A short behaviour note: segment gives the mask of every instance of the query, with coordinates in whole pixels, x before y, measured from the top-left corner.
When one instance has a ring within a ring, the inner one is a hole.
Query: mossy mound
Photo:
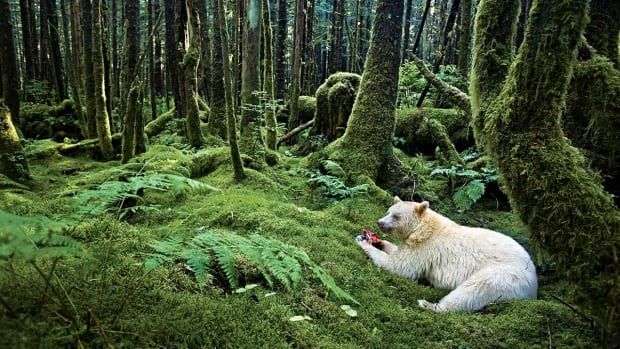
[[[360,75],[352,73],[340,72],[330,75],[325,82],[316,90],[316,109],[314,125],[311,131],[310,135],[324,135],[328,141],[332,141],[343,135],[358,91],[361,79]]]
[[[441,143],[441,138],[436,134],[444,132],[457,150],[461,151],[473,145],[473,133],[470,129],[470,119],[465,112],[455,109],[423,108],[408,108],[404,109],[397,109],[396,114],[396,124],[394,136],[402,140],[397,140],[396,145],[410,155],[419,154],[434,155],[436,147],[446,146]]]
[[[302,124],[313,119],[315,115],[316,109],[316,98],[312,96],[302,96],[304,95],[298,97],[298,106],[299,112],[298,116],[300,121]],[[285,105],[278,109],[276,117],[278,122],[284,123],[288,122],[289,115],[288,106],[289,105]]]
[[[339,202],[325,209],[311,210],[309,186],[301,168],[307,160],[281,155],[278,165],[257,170],[246,169],[248,177],[241,183],[234,180],[227,147],[212,148],[194,153],[168,146],[155,145],[127,166],[145,166],[151,171],[186,171],[191,168],[208,169],[191,174],[202,182],[222,189],[212,193],[190,192],[180,197],[164,192],[148,200],[155,210],[142,212],[128,222],[121,222],[106,214],[69,223],[71,228],[65,233],[87,246],[91,259],[61,259],[55,268],[57,277],[51,281],[56,290],[66,290],[72,302],[54,293],[42,302],[41,287],[34,287],[30,280],[41,281],[36,271],[25,262],[11,265],[22,278],[0,277],[0,289],[12,291],[1,295],[19,314],[18,320],[0,311],[0,348],[65,348],[79,342],[86,347],[126,347],[325,348],[423,348],[547,347],[550,340],[556,347],[597,347],[592,330],[587,322],[550,296],[568,297],[557,284],[542,279],[540,300],[494,305],[477,314],[460,313],[438,314],[420,310],[415,301],[422,298],[436,301],[449,292],[390,274],[373,266],[353,239],[364,226],[372,229],[390,204],[390,196],[373,184],[366,194]],[[151,250],[148,243],[174,236],[189,238],[205,227],[225,233],[245,235],[256,233],[288,243],[301,249],[330,274],[340,286],[361,302],[357,317],[351,318],[339,307],[343,304],[324,290],[317,278],[303,279],[299,289],[288,291],[283,287],[269,288],[264,280],[256,277],[256,270],[239,269],[241,284],[255,283],[260,286],[243,293],[236,293],[221,282],[222,278],[216,268],[207,285],[198,286],[193,273],[180,263],[158,268],[145,275],[142,266]],[[33,191],[21,192],[0,190],[0,209],[27,215],[41,214],[60,219],[75,210],[73,198],[62,194],[67,190],[99,184],[121,165],[117,162],[99,163],[86,158],[55,157],[32,160],[31,169],[37,184]],[[412,158],[396,150],[405,165],[419,171],[424,177],[418,181],[435,209],[457,221],[500,230],[522,242],[527,240],[526,230],[514,214],[487,209],[459,214],[442,198],[445,182],[425,177],[433,165],[420,157]],[[52,262],[40,262],[38,267],[47,272],[52,266]],[[289,319],[299,315],[311,318],[296,322]]]
[[[22,122],[22,130],[24,137],[36,139],[52,138],[57,141],[61,141],[65,138],[76,139],[83,139],[81,132],[77,115],[75,113],[74,104],[72,100],[68,99],[57,105],[52,106],[44,104],[22,104],[20,111],[20,115]]]

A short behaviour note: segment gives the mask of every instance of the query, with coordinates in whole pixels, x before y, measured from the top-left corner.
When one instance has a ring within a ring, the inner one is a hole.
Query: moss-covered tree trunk
[[[139,87],[135,85],[128,91],[127,100],[127,108],[125,114],[122,135],[122,163],[126,163],[134,157],[135,153],[135,144],[136,124],[137,112],[140,111],[138,107],[140,94]]]
[[[264,71],[263,86],[266,100],[265,111],[266,144],[269,149],[275,150],[277,146],[277,124],[275,112],[276,103],[275,98],[273,64],[272,37],[269,2],[268,0],[263,0],[263,14],[264,50],[264,62],[263,67]]]
[[[461,0],[460,19],[459,37],[458,48],[458,61],[457,65],[460,71],[463,76],[468,76],[469,74],[470,51],[471,39],[471,20],[472,0]]]
[[[23,44],[23,52],[25,64],[25,73],[24,80],[27,81],[34,79],[36,75],[36,63],[35,36],[36,26],[30,22],[30,11],[31,11],[28,0],[19,0],[20,14]]]
[[[67,94],[66,85],[64,79],[64,70],[60,48],[60,29],[58,23],[58,15],[57,11],[56,0],[42,0],[47,2],[46,8],[47,10],[47,16],[49,32],[50,48],[51,59],[52,59],[51,65],[54,78],[55,79],[54,84],[56,87],[57,97],[59,101],[61,101],[67,98]]]
[[[265,147],[261,132],[261,115],[259,93],[262,89],[260,85],[260,63],[260,57],[262,2],[268,0],[249,0],[246,7],[246,13],[244,26],[243,45],[242,81],[241,98],[241,133],[240,146],[242,152],[263,163],[265,152]]]
[[[135,155],[139,155],[147,151],[147,137],[145,133],[145,128],[144,105],[145,94],[143,85],[138,80],[135,84],[137,85],[139,91],[139,95],[138,99],[136,103],[137,112],[136,112],[134,137],[135,143]]]
[[[19,137],[11,119],[12,119],[8,108],[0,103],[0,174],[3,174],[12,179],[19,182],[26,182],[31,178],[29,172],[27,161],[20,142]]]
[[[211,60],[213,68],[210,83],[210,111],[207,131],[210,134],[218,136],[225,140],[228,139],[228,131],[226,125],[226,101],[223,75],[223,71],[222,40],[221,35],[219,30],[214,30],[212,43],[213,47]],[[213,16],[215,23],[219,23],[220,12],[213,10]],[[216,5],[212,6],[215,10]]]
[[[329,74],[344,70],[344,29],[345,7],[345,0],[333,0],[332,5],[332,21],[330,49],[328,68]],[[402,28],[402,24],[398,27]],[[400,17],[402,18],[402,13]]]
[[[589,43],[601,54],[609,58],[614,64],[617,69],[620,69],[619,39],[620,35],[620,1],[616,0],[592,0],[590,7],[590,22],[586,29],[585,35]]]
[[[232,90],[232,81],[228,48],[228,31],[224,15],[220,15],[225,13],[224,0],[213,0],[215,9],[214,13],[216,14],[217,21],[214,26],[214,30],[220,31],[221,45],[221,55],[227,58],[222,61],[223,79],[225,88],[226,106],[226,114],[228,129],[228,136],[231,154],[231,158],[234,170],[234,176],[237,181],[243,180],[246,177],[237,141],[237,130]]]
[[[109,118],[106,105],[105,82],[102,39],[103,41],[102,28],[102,0],[97,0],[93,3],[92,30],[92,55],[93,53],[92,65],[95,87],[95,97],[97,138],[98,138],[100,149],[103,159],[110,159],[114,156]]]
[[[83,57],[84,79],[85,102],[88,138],[97,138],[96,113],[95,84],[93,69],[93,9],[91,0],[81,0],[82,18],[82,26],[81,31],[83,35],[84,52]],[[79,27],[76,31],[80,31]]]
[[[525,36],[518,55],[511,64],[516,21],[519,11],[519,2],[512,0],[482,0],[476,17],[473,62],[472,103],[478,140],[496,163],[512,206],[529,228],[533,242],[546,250],[557,263],[558,270],[563,271],[578,288],[578,301],[597,318],[611,337],[618,336],[620,327],[620,211],[615,207],[609,194],[604,191],[596,174],[588,168],[582,155],[568,143],[560,127],[560,120],[577,48],[587,20],[588,1],[578,0],[534,0],[530,11]]]
[[[9,108],[14,123],[19,125],[20,121],[19,115],[20,111],[19,86],[19,76],[12,24],[10,8],[8,0],[0,0],[0,73],[2,88],[3,101]]]
[[[403,31],[403,41],[402,46],[401,59],[404,60],[407,55],[407,51],[409,47],[411,27],[412,9],[412,0],[407,0],[405,6],[404,24]]]
[[[275,76],[276,90],[276,95],[278,99],[285,99],[286,95],[286,75],[287,70],[286,51],[287,23],[287,0],[278,0],[278,15],[277,30],[274,72]]]
[[[204,141],[200,125],[198,99],[198,71],[201,54],[201,20],[196,9],[201,5],[200,0],[186,0],[187,15],[189,23],[189,34],[190,42],[183,58],[182,65],[184,74],[185,94],[185,108],[186,132],[189,143],[194,147],[198,148],[202,146]]]
[[[291,84],[289,96],[289,109],[290,113],[288,123],[288,128],[292,129],[300,125],[298,114],[299,110],[298,98],[301,92],[302,63],[305,22],[306,9],[307,3],[305,0],[296,0],[295,19],[294,37],[293,50],[293,67],[291,75]],[[293,143],[295,143],[296,139],[293,139]]]
[[[377,4],[375,20],[372,33],[370,46],[357,97],[343,137],[330,145],[327,150],[331,159],[341,164],[348,173],[353,176],[365,175],[380,182],[390,182],[399,174],[400,164],[392,152],[392,137],[394,133],[395,115],[398,85],[402,26],[403,0],[380,0]]]

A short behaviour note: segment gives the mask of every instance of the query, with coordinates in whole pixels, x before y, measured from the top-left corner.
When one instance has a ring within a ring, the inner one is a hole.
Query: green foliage
[[[144,172],[125,169],[118,169],[113,172],[119,180],[109,180],[99,185],[94,189],[71,191],[69,193],[75,194],[75,203],[78,208],[78,213],[82,215],[99,215],[106,212],[114,213],[120,220],[131,214],[142,212],[158,211],[157,205],[146,203],[143,197],[145,190],[160,191],[170,191],[177,194],[190,190],[200,190],[217,191],[217,188],[177,174],[169,173],[161,173],[149,171]]]
[[[413,61],[402,64],[400,68],[399,91],[399,108],[415,107],[418,97],[427,84],[427,82]],[[463,89],[467,84],[467,80],[460,73],[458,69],[455,65],[442,65],[437,75],[439,78],[450,85]],[[433,107],[447,107],[447,105],[437,93],[435,88],[431,87],[427,98]]]
[[[332,205],[339,201],[367,193],[368,189],[368,184],[361,184],[350,187],[345,184],[345,180],[346,174],[343,168],[336,162],[329,160],[324,160],[320,162],[326,174],[317,169],[305,172],[309,178],[307,182],[311,190],[313,201],[318,202],[320,206],[325,207]]]
[[[36,103],[46,104],[50,104],[54,102],[56,93],[55,92],[47,81],[37,80],[30,80],[25,82],[23,88],[23,92],[29,102],[30,101]]]
[[[161,241],[157,241],[149,244],[156,252],[148,254],[148,258],[145,263],[145,273],[149,272],[161,265],[182,262],[193,271],[199,284],[205,284],[208,279],[209,271],[216,268],[223,273],[231,288],[236,289],[239,285],[239,264],[240,259],[256,267],[270,287],[274,287],[274,279],[288,290],[298,289],[303,276],[304,266],[314,273],[328,290],[332,292],[338,298],[360,304],[352,296],[338,286],[330,275],[321,267],[317,264],[302,250],[278,240],[266,238],[257,234],[253,234],[246,238],[240,235],[219,233],[213,230],[201,228],[199,234],[187,241],[174,237]]]
[[[447,167],[436,168],[431,172],[430,176],[443,176],[448,178],[450,185],[451,192],[453,193],[453,200],[457,208],[464,211],[469,210],[483,195],[486,189],[486,184],[498,181],[498,176],[495,169],[483,167],[479,171],[466,168],[460,164]],[[466,161],[474,160],[477,156],[477,153],[467,153],[462,157]]]
[[[65,257],[82,255],[83,252],[81,244],[69,237],[59,233],[67,227],[66,224],[54,221],[42,216],[37,216],[27,217],[19,216],[0,210],[0,266],[10,261],[20,260],[28,262],[33,262],[39,259]]]

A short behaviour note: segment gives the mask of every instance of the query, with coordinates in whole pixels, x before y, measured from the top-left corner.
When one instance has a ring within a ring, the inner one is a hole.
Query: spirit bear
[[[476,311],[484,308],[487,304],[519,299],[535,299],[537,294],[537,278],[535,266],[524,248],[508,236],[487,229],[462,226],[430,209],[427,201],[420,203],[403,201],[395,196],[394,205],[389,208],[387,215],[378,221],[379,228],[403,239],[404,245],[398,246],[383,240],[378,249],[364,239],[357,242],[371,258],[374,264],[389,271],[411,279],[425,278],[435,287],[453,290],[436,304],[424,300],[418,300],[419,307],[437,312],[456,311]]]

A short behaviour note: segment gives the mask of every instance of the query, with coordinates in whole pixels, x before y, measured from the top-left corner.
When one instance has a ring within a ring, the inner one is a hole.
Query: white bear
[[[456,311],[476,311],[484,308],[487,304],[519,299],[535,299],[537,295],[537,278],[535,266],[526,250],[510,237],[487,229],[462,226],[430,209],[428,202],[406,202],[395,196],[393,206],[389,208],[387,215],[378,221],[379,228],[403,239],[405,244],[397,246],[384,240],[378,249],[365,240],[357,241],[371,258],[374,264],[389,271],[411,279],[425,278],[435,287],[453,290],[436,304],[423,300],[418,300],[419,307],[437,312]]]

